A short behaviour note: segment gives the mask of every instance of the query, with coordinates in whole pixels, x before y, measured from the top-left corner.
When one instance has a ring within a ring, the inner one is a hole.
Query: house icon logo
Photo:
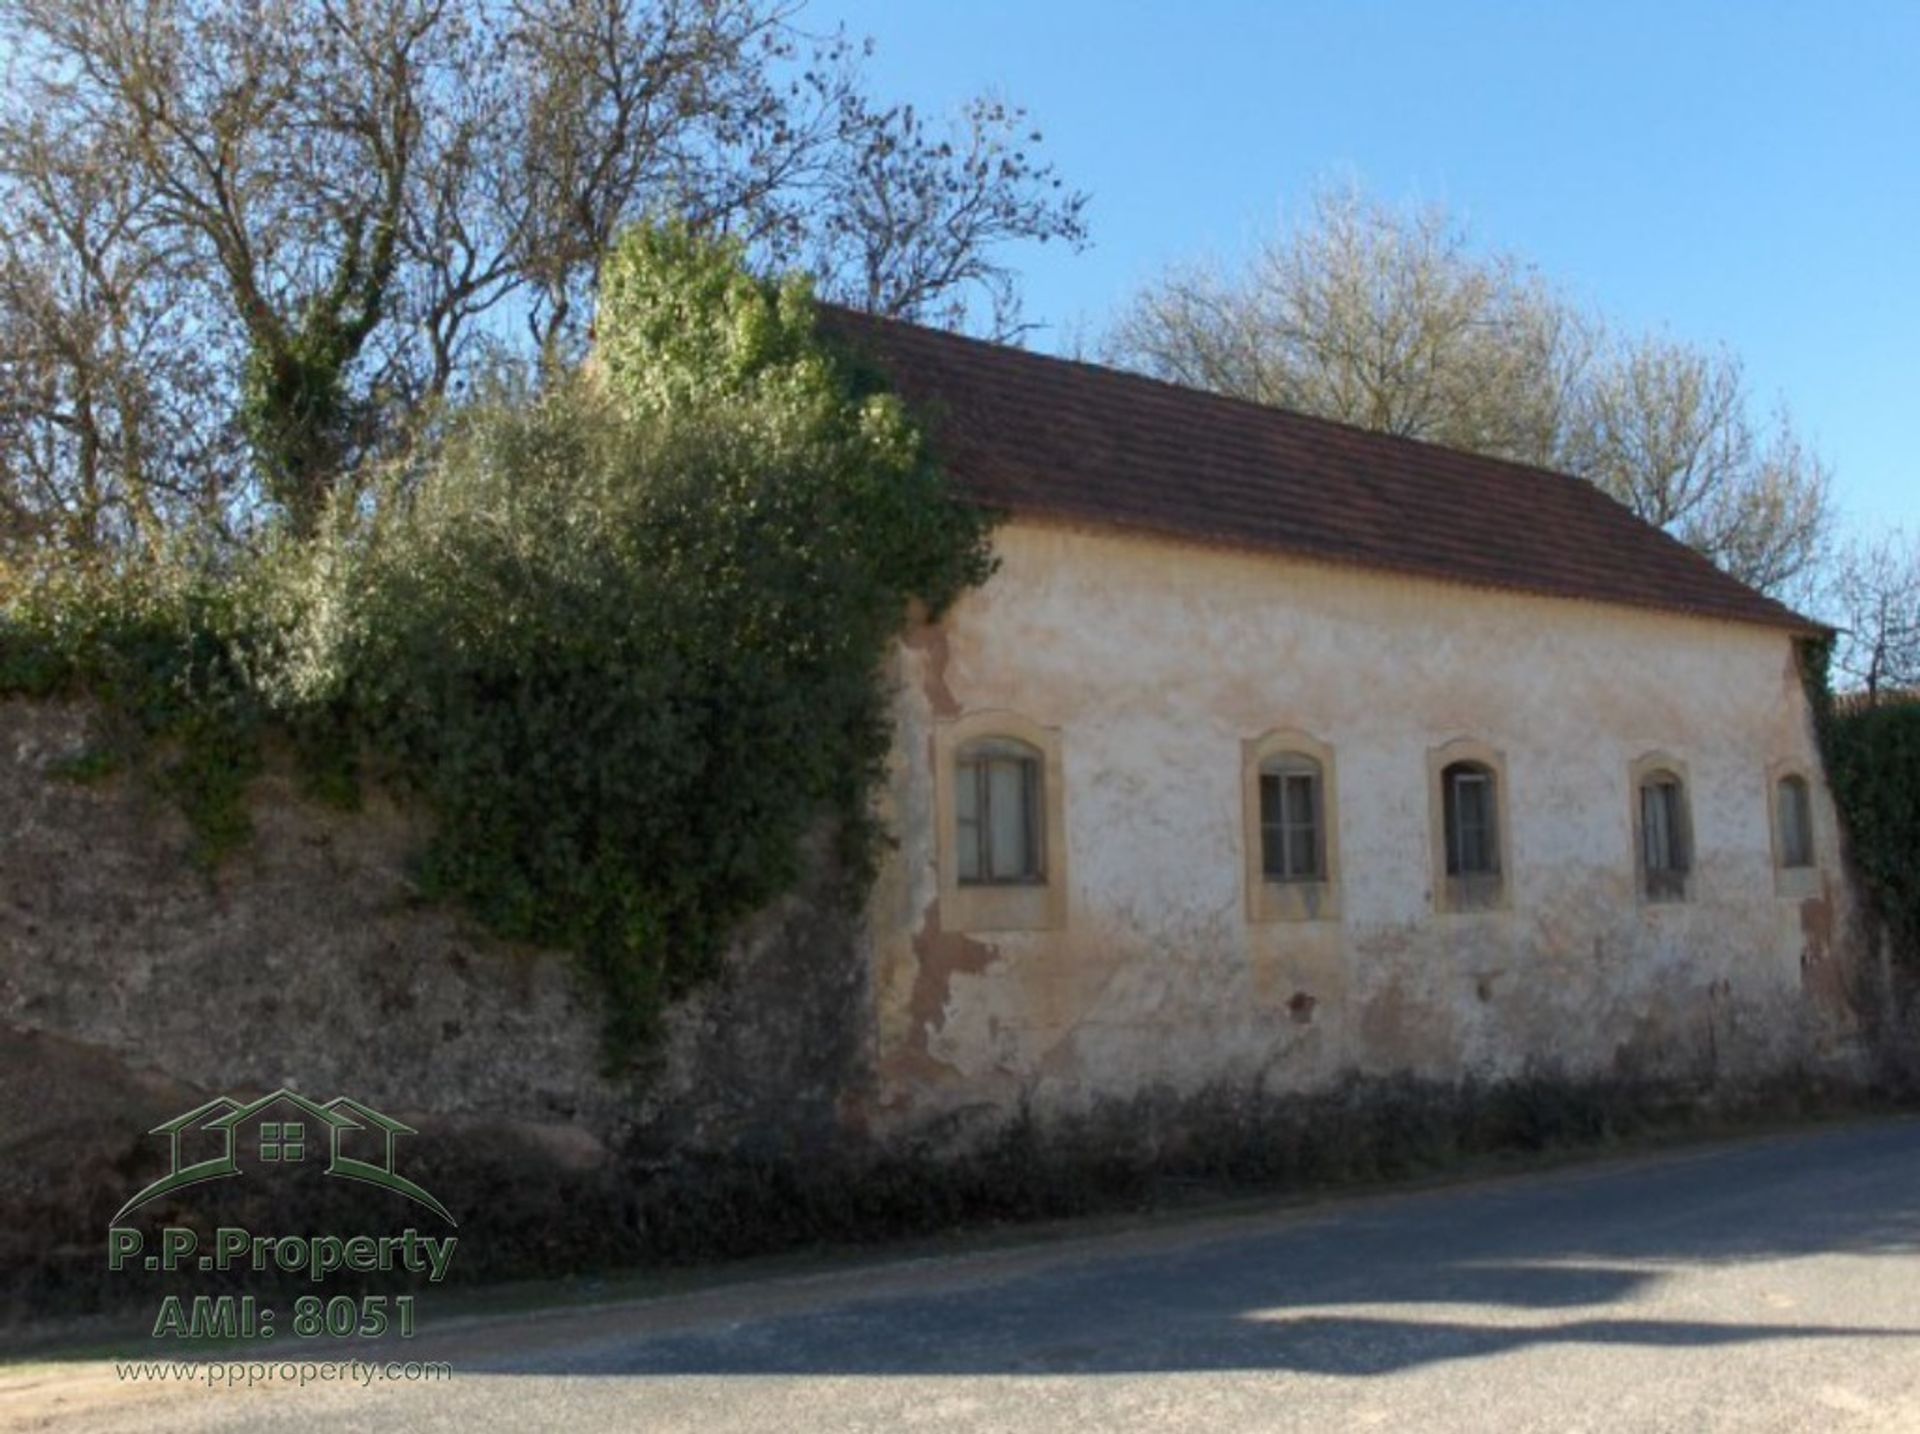
[[[135,1209],[159,1197],[200,1183],[244,1175],[243,1159],[269,1168],[325,1159],[325,1175],[370,1184],[399,1194],[457,1225],[441,1201],[395,1170],[397,1138],[417,1131],[359,1101],[340,1095],[322,1105],[284,1087],[246,1103],[221,1095],[149,1131],[168,1138],[171,1171],[137,1193],[111,1219],[114,1226]]]

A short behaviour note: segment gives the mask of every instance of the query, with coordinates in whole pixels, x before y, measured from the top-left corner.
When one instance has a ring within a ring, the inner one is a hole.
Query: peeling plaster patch
[[[1799,904],[1800,926],[1801,932],[1806,941],[1804,960],[1810,964],[1824,962],[1829,955],[1832,937],[1832,910],[1829,900],[1824,895],[1805,899]]]
[[[1845,1013],[1853,1010],[1843,963],[1835,958],[1833,946],[1834,912],[1829,891],[1817,897],[1810,897],[1798,903],[1800,931],[1804,942],[1800,960],[1802,993],[1832,1013]]]
[[[995,947],[959,933],[941,931],[939,924],[939,903],[929,903],[921,930],[912,938],[917,967],[908,1006],[914,1042],[920,1054],[929,1055],[932,1032],[945,1025],[953,978],[957,975],[978,975],[995,962],[1001,953]]]
[[[1159,1087],[1185,1093],[1246,1075],[1277,1089],[1320,1089],[1350,1073],[1502,1074],[1539,1059],[1579,1072],[1636,1067],[1645,1075],[1760,1072],[1829,1052],[1846,1059],[1843,990],[1852,978],[1852,895],[1842,878],[1824,786],[1817,834],[1826,900],[1804,909],[1775,895],[1766,769],[1779,761],[1818,770],[1806,699],[1782,634],[1675,616],[1460,589],[1115,534],[1010,521],[996,530],[997,576],[904,640],[892,806],[901,841],[873,907],[878,1084],[896,1126],[967,1109],[1043,1108]],[[1045,930],[942,937],[926,904],[938,893],[936,807],[928,728],[940,719],[997,708],[1044,714],[1063,734],[1064,843],[1074,862],[1068,921]],[[1342,919],[1275,926],[1246,922],[1244,798],[1233,757],[1248,736],[1279,724],[1311,732],[1334,747],[1340,767]],[[1501,747],[1510,763],[1512,911],[1439,918],[1429,908],[1432,832],[1421,753],[1464,733]],[[1686,760],[1697,841],[1694,900],[1649,907],[1635,882],[1630,766],[1656,747]]]
[[[904,638],[904,646],[926,658],[922,688],[936,718],[947,719],[960,715],[962,709],[948,682],[948,670],[951,659],[951,647],[948,629],[944,624],[921,622],[911,629]]]

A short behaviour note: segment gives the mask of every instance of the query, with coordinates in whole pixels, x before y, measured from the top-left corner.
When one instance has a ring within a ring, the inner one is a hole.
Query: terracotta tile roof
[[[1565,475],[1373,432],[1103,368],[823,305],[822,326],[877,364],[928,426],[950,474],[972,500],[1013,513],[1124,527],[1484,586],[1675,611],[1814,633],[1818,625],[1744,585],[1584,481]]]

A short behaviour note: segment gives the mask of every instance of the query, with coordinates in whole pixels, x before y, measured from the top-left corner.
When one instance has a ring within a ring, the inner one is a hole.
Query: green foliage
[[[123,771],[124,761],[120,754],[107,747],[91,747],[53,764],[52,773],[56,778],[84,786],[105,782]]]
[[[1828,727],[1828,766],[1835,797],[1846,821],[1850,856],[1876,912],[1886,922],[1897,954],[1912,975],[1920,976],[1920,704],[1901,703],[1834,715]]]
[[[397,229],[389,215],[376,224],[370,255],[362,255],[363,218],[356,216],[345,222],[342,248],[331,284],[309,298],[292,326],[260,312],[250,316],[250,347],[243,377],[240,420],[271,493],[296,531],[309,534],[322,517],[347,441],[353,406],[348,393],[348,373],[381,316],[396,259]]]
[[[868,799],[889,743],[886,647],[916,602],[934,613],[991,568],[984,520],[953,499],[901,406],[817,340],[806,286],[749,280],[732,252],[670,230],[631,233],[608,262],[596,368],[536,391],[499,387],[460,419],[433,465],[368,489],[368,499],[226,563],[181,554],[135,571],[39,584],[6,608],[0,635],[0,691],[87,693],[138,742],[174,750],[163,775],[213,858],[245,835],[243,794],[268,728],[289,735],[319,793],[346,801],[361,762],[423,798],[436,819],[421,870],[430,891],[460,899],[502,934],[575,952],[607,993],[609,1054],[623,1062],[643,1051],[663,1005],[709,973],[733,925],[795,882],[811,832],[837,830],[845,869],[863,883],[875,837]]]
[[[1835,701],[1830,684],[1832,639],[1804,640],[1798,656],[1831,788],[1845,830],[1848,858],[1873,910],[1892,936],[1895,955],[1911,979],[1920,979],[1920,704],[1901,702],[1844,709]]]
[[[62,775],[99,777],[132,761],[151,769],[161,788],[176,799],[194,830],[196,859],[210,866],[245,838],[249,830],[241,795],[258,767],[259,728],[264,713],[251,674],[258,656],[254,586],[242,576],[221,573],[204,552],[184,547],[157,552],[118,568],[45,571],[21,586],[0,615],[0,693],[44,697],[85,695],[99,703],[102,729],[81,770],[67,769]]]

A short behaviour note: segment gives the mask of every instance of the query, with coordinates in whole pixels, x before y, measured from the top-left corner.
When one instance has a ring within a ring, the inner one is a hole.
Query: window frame
[[[1257,775],[1260,789],[1261,869],[1263,880],[1282,883],[1323,881],[1325,872],[1323,779],[1318,763],[1295,752],[1264,760]],[[1307,814],[1302,821],[1291,806],[1292,795],[1304,784]],[[1275,796],[1270,812],[1268,802],[1269,783]]]
[[[1495,809],[1498,787],[1497,775],[1482,763],[1466,760],[1449,763],[1441,772],[1446,874],[1453,878],[1496,879],[1502,871],[1500,834]],[[1477,808],[1474,833],[1480,861],[1468,866],[1468,820],[1462,794],[1470,782],[1483,793],[1472,805]]]
[[[1812,826],[1811,789],[1805,777],[1797,773],[1788,773],[1774,780],[1776,819],[1779,824],[1779,865],[1786,870],[1799,870],[1816,866]],[[1793,793],[1794,820],[1788,821],[1787,797]]]
[[[1825,883],[1823,853],[1826,825],[1820,809],[1819,790],[1811,765],[1795,759],[1781,759],[1768,766],[1765,795],[1775,889],[1778,896],[1789,899],[1804,899],[1822,895]],[[1786,865],[1787,839],[1782,826],[1779,796],[1782,786],[1790,780],[1797,781],[1804,790],[1808,864],[1794,866]]]
[[[1064,781],[1060,730],[1009,711],[994,708],[935,722],[932,735],[934,844],[940,929],[965,932],[1048,930],[1066,925],[1069,853],[1065,827]],[[964,750],[998,742],[1037,758],[1038,800],[1030,811],[1038,870],[1027,878],[994,881],[960,880],[959,766]]]
[[[1637,898],[1642,905],[1684,904],[1694,898],[1697,862],[1697,846],[1692,811],[1692,786],[1687,764],[1668,752],[1648,752],[1629,765],[1629,787],[1633,871]],[[1664,789],[1672,792],[1665,818],[1670,865],[1655,867],[1650,863],[1652,834],[1647,823],[1649,793]]]
[[[1243,833],[1244,873],[1248,919],[1253,923],[1334,921],[1340,919],[1341,903],[1337,771],[1333,747],[1300,729],[1279,726],[1242,742]],[[1266,863],[1266,829],[1263,790],[1266,777],[1286,778],[1309,775],[1314,781],[1314,873],[1306,875],[1269,874]]]
[[[1514,839],[1510,818],[1509,779],[1505,753],[1477,739],[1458,737],[1428,751],[1429,826],[1432,905],[1437,914],[1466,914],[1510,910]],[[1459,814],[1450,789],[1450,773],[1463,766],[1477,768],[1490,783],[1490,799],[1486,805],[1491,824],[1489,845],[1493,863],[1492,870],[1465,872],[1454,871],[1455,833],[1450,829]]]
[[[1045,803],[1045,753],[1030,743],[1000,735],[972,738],[955,748],[954,763],[956,881],[963,886],[1003,886],[1044,885],[1046,881]],[[993,810],[994,768],[1017,765],[1021,824],[1022,870],[1012,875],[996,875]],[[963,828],[967,823],[961,812],[961,796],[971,787],[974,801],[973,876],[966,873],[967,842]]]

